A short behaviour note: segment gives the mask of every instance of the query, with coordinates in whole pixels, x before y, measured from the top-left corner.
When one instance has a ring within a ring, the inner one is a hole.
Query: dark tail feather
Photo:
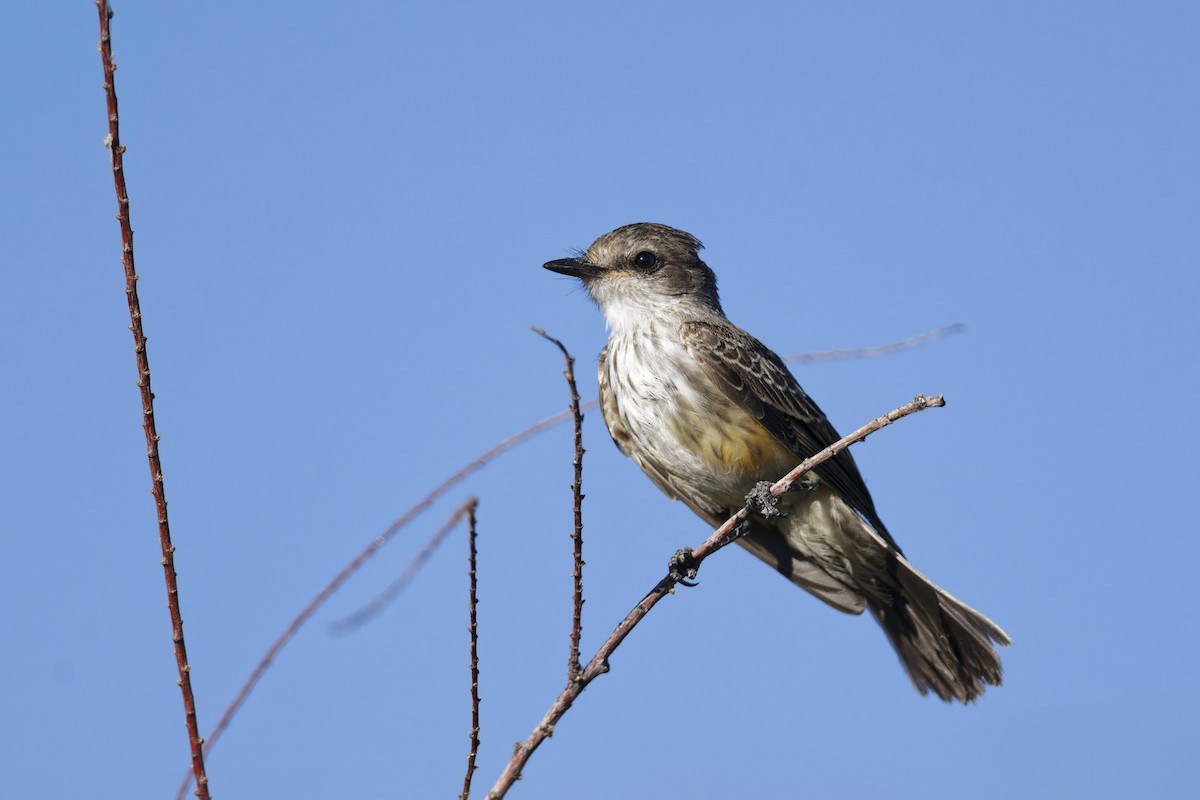
[[[792,581],[839,611],[856,615],[867,607],[882,627],[916,688],[924,695],[931,691],[945,701],[972,702],[982,695],[987,685],[1001,685],[1003,668],[995,645],[1009,646],[1011,640],[1003,630],[984,615],[945,592],[914,569],[897,550],[889,546],[855,515],[853,524],[842,524],[843,542],[857,545],[850,551],[859,554],[859,565],[849,574],[837,577],[807,554],[812,548],[801,535],[755,525],[737,542]]]
[[[924,695],[931,691],[945,701],[971,702],[982,695],[987,685],[1000,685],[1002,681],[1002,665],[995,644],[1007,646],[1012,642],[1003,630],[984,615],[945,592],[916,571],[907,561],[892,552],[888,566],[901,591],[892,595],[888,604],[868,599],[869,608],[887,635],[916,688]]]

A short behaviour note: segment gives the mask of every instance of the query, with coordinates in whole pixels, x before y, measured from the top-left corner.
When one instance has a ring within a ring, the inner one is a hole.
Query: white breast
[[[648,322],[613,334],[608,345],[606,364],[610,389],[614,393],[620,415],[640,456],[651,463],[685,494],[715,506],[725,506],[744,495],[745,477],[715,465],[704,457],[703,443],[715,433],[711,428],[715,408],[729,403],[709,381],[679,338],[676,328]]]

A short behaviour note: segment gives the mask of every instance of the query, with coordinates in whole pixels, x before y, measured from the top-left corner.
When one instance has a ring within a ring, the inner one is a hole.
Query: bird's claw
[[[758,515],[765,519],[770,519],[776,517],[787,517],[786,513],[779,510],[778,505],[779,499],[771,493],[772,481],[759,481],[751,491],[745,497],[746,504]]]
[[[800,479],[792,483],[788,491],[797,492],[808,492],[815,491],[820,485],[819,481],[812,479]]]
[[[677,551],[670,559],[668,563],[670,577],[683,586],[693,587],[699,584],[690,579],[696,579],[698,572],[698,566],[695,561],[692,549],[686,547]]]

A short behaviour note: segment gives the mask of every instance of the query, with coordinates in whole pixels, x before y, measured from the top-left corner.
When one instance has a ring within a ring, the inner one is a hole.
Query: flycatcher
[[[803,390],[778,355],[727,319],[719,302],[715,274],[697,255],[703,244],[688,233],[659,224],[636,223],[600,236],[582,256],[546,262],[547,270],[579,278],[604,315],[611,336],[598,361],[602,416],[617,447],[635,462],[665,494],[682,501],[714,529],[745,504],[747,495],[761,481],[775,481],[800,462],[841,438],[822,412]],[[923,695],[931,691],[946,701],[972,702],[990,685],[1001,684],[1001,661],[993,643],[1010,645],[1009,636],[991,620],[938,587],[911,566],[881,520],[852,456],[846,450],[808,474],[808,487],[779,499],[783,516],[755,517],[737,543],[833,608],[854,615],[868,609],[886,633],[914,685]]]

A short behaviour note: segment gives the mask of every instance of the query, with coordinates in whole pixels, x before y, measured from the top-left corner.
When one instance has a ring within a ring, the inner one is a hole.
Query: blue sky
[[[782,353],[877,344],[956,322],[967,332],[898,356],[797,367],[796,375],[843,431],[923,393],[945,393],[948,404],[875,435],[855,452],[883,518],[918,568],[1009,630],[1005,684],[968,709],[917,696],[873,622],[834,613],[737,550],[705,563],[700,587],[667,599],[630,638],[532,761],[511,797],[962,797],[1179,796],[1196,784],[1197,648],[1189,614],[1200,552],[1195,527],[1200,260],[1200,12],[1187,3],[849,4],[640,4],[122,3],[117,6],[114,35],[133,224],[187,635],[202,728],[209,730],[269,643],[337,569],[440,480],[495,442],[566,406],[559,354],[526,327],[543,326],[577,354],[582,393],[592,396],[604,325],[582,291],[540,267],[628,221],[663,221],[701,237],[731,318]],[[0,786],[22,798],[170,796],[188,764],[140,425],[91,4],[24,3],[6,12],[3,238],[0,555]],[[452,536],[399,601],[365,630],[334,638],[327,625],[372,598],[467,494],[479,494],[483,731],[476,794],[481,797],[564,683],[569,615],[570,431],[561,427],[504,456],[390,544],[288,647],[208,760],[216,797],[447,797],[459,792],[468,736],[465,537]],[[610,443],[597,413],[586,418],[587,654],[660,576],[670,553],[707,535],[687,509],[666,500]]]

